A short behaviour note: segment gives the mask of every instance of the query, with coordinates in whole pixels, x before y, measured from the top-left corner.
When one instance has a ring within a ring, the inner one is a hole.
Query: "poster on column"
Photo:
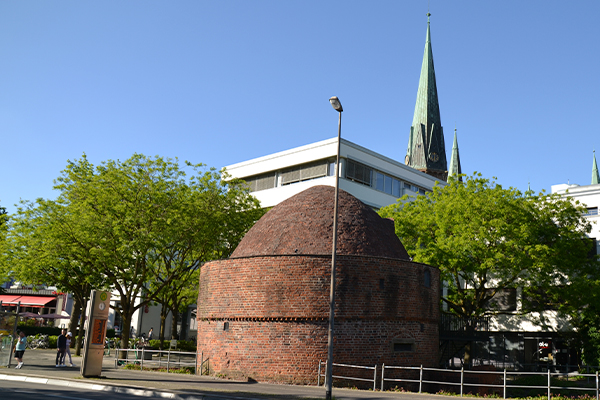
[[[109,314],[110,302],[110,293],[105,291],[99,291],[95,290],[91,292],[89,315],[86,326],[86,330],[83,355],[83,361],[81,367],[81,375],[85,377],[97,376],[101,376],[107,324]]]

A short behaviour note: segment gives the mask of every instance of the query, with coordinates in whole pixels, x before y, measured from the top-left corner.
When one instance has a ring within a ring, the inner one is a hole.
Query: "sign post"
[[[109,314],[110,296],[110,292],[93,290],[91,294],[89,318],[87,319],[83,355],[83,361],[81,365],[81,375],[85,377],[99,376],[101,375],[107,324]]]

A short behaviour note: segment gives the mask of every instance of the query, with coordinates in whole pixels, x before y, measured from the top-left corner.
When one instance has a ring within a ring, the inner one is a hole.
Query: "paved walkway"
[[[81,357],[73,357],[75,367],[56,368],[55,363],[56,350],[38,350],[26,350],[24,357],[24,366],[20,369],[15,369],[14,364],[9,368],[0,367],[0,380],[17,380],[41,384],[56,384],[89,388],[88,390],[123,391],[136,395],[148,396],[157,395],[168,398],[202,399],[206,395],[228,399],[280,399],[284,400],[311,399],[325,399],[325,391],[324,387],[252,383],[226,380],[203,376],[129,370],[115,367],[114,356],[104,356],[102,378],[83,378],[80,373]],[[445,396],[422,394],[365,391],[333,388],[333,395],[336,400],[385,399],[414,400],[444,400]]]

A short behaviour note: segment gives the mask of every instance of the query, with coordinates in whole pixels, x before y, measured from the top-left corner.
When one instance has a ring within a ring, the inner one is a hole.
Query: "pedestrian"
[[[153,327],[151,327],[148,333],[148,340],[152,340],[153,338]]]
[[[65,329],[62,329],[60,334],[57,339],[57,350],[56,363],[56,367],[65,367],[64,363],[66,348],[66,343],[67,339],[65,335]]]
[[[72,333],[70,332],[68,332],[66,336],[66,354],[64,358],[65,363],[66,361],[66,356],[68,356],[70,366],[72,367],[75,365],[72,363],[72,359],[70,349],[72,338]]]
[[[20,370],[23,364],[23,355],[26,348],[27,339],[24,332],[20,330],[19,335],[16,342],[14,356],[18,363],[16,367],[15,368]]]

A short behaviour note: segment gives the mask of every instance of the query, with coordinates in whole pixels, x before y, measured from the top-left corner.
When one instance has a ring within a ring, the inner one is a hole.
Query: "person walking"
[[[19,335],[18,339],[17,337],[17,342],[15,346],[15,351],[14,356],[17,363],[16,369],[21,369],[21,368],[23,364],[23,355],[25,351],[26,347],[27,339],[24,332],[20,330]]]
[[[64,363],[66,348],[66,343],[67,339],[65,335],[65,329],[61,329],[61,335],[58,336],[57,341],[56,367],[65,367]]]
[[[66,336],[66,351],[64,359],[65,363],[66,361],[66,356],[68,356],[70,366],[73,367],[74,365],[72,362],[72,358],[71,354],[70,349],[72,338],[72,333],[70,332],[68,332]]]
[[[152,340],[153,338],[153,327],[151,327],[148,333],[148,340]]]

